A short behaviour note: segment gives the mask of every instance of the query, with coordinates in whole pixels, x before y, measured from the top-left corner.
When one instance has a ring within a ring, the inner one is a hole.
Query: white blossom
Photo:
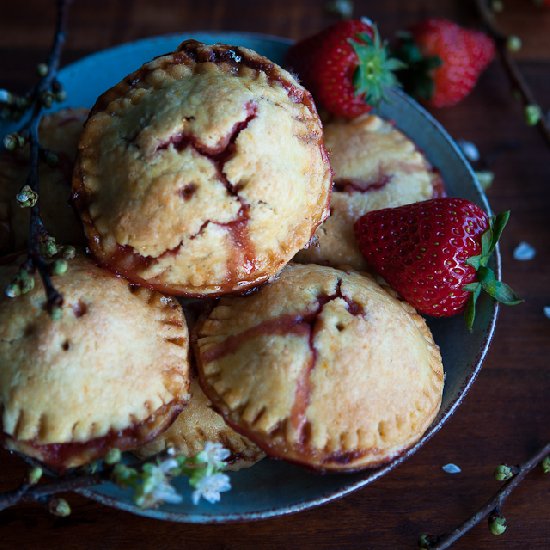
[[[525,261],[533,259],[536,255],[536,249],[528,243],[522,240],[516,247],[513,252],[513,256],[515,260]]]
[[[150,507],[163,502],[174,503],[174,504],[182,502],[182,497],[171,484],[166,474],[170,470],[174,469],[173,461],[177,467],[175,459],[170,459],[163,462],[159,465],[152,466],[150,473],[144,483],[143,495],[137,501],[138,505],[144,507]]]
[[[458,143],[462,151],[467,159],[471,162],[475,162],[480,159],[480,155],[476,145],[472,142],[464,140],[459,140]]]
[[[231,455],[230,451],[226,449],[219,443],[207,442],[204,448],[196,457],[198,461],[206,464],[207,470],[219,469],[225,466],[225,460]]]
[[[462,469],[455,464],[453,463],[448,463],[442,467],[443,471],[444,471],[449,474],[456,474],[461,473]]]
[[[195,488],[192,494],[192,500],[195,505],[203,498],[211,503],[215,503],[219,501],[221,492],[225,492],[230,490],[231,486],[229,478],[226,474],[220,473],[216,473],[211,475],[207,475],[202,478],[196,483]]]

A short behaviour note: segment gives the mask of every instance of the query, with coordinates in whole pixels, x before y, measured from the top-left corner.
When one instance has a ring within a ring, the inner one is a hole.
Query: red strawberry
[[[315,35],[297,43],[289,49],[287,56],[287,65],[298,73],[305,87],[311,91],[316,101],[325,109],[334,115],[346,118],[353,118],[367,112],[382,99],[386,88],[396,85],[397,81],[392,71],[403,66],[399,61],[388,58],[385,46],[380,41],[377,29],[366,19],[341,21]]]
[[[521,302],[509,287],[496,279],[494,272],[486,265],[508,220],[509,211],[490,219],[477,205],[465,199],[457,198],[438,198],[408,205],[369,212],[355,223],[355,235],[362,253],[373,269],[381,276],[406,300],[421,313],[438,317],[446,317],[462,312],[467,307],[467,325],[471,329],[475,315],[475,305],[480,292],[484,290],[497,300],[509,305]]]
[[[493,40],[484,33],[465,29],[450,21],[443,19],[429,19],[413,26],[410,34],[402,34],[400,43],[394,54],[406,64],[407,68],[398,72],[398,77],[408,93],[434,107],[450,106],[456,104],[471,92],[481,74],[494,57],[495,47]]]

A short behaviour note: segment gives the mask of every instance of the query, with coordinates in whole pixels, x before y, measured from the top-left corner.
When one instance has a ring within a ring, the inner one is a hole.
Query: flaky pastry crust
[[[51,166],[42,160],[40,164],[41,214],[49,233],[61,243],[70,244],[85,244],[85,239],[81,223],[70,203],[72,173],[78,142],[82,128],[88,114],[88,109],[66,109],[45,115],[41,121],[39,132],[41,146],[57,156],[57,162]],[[28,146],[21,150],[10,152],[0,152],[0,255],[19,250],[25,246],[28,237],[29,209],[20,207],[16,200],[16,195],[25,184],[29,169]]]
[[[276,281],[249,297],[223,298],[197,329],[196,356],[203,389],[230,425],[257,443],[268,455],[283,458],[323,470],[351,470],[376,466],[391,459],[413,445],[422,435],[433,420],[440,406],[444,379],[440,353],[424,320],[407,304],[398,300],[370,277],[316,265],[288,265]]]
[[[235,470],[252,466],[266,455],[252,441],[236,432],[224,421],[223,417],[213,410],[211,403],[200,387],[197,378],[192,378],[190,385],[190,398],[187,405],[171,426],[152,441],[136,451],[137,456],[141,458],[147,458],[155,455],[169,448],[175,449],[177,455],[194,456],[204,449],[206,442],[218,443],[231,452],[228,469]]]
[[[149,62],[100,97],[92,111],[79,144],[79,157],[74,175],[73,188],[90,246],[101,263],[137,283],[172,294],[199,296],[239,292],[263,282],[278,272],[307,241],[328,213],[331,173],[322,137],[322,126],[309,93],[286,71],[249,49],[222,45],[207,46],[188,39],[176,51]]]
[[[53,320],[44,309],[45,295],[39,279],[33,291],[14,299],[3,296],[0,300],[0,406],[3,436],[8,446],[59,468],[74,467],[105,453],[112,447],[134,448],[147,442],[168,425],[182,409],[188,397],[188,334],[181,308],[175,300],[145,289],[139,289],[95,265],[91,260],[79,256],[70,262],[67,274],[52,279],[64,298],[62,319]],[[0,284],[3,289],[13,277],[19,264],[15,263],[0,266]],[[67,453],[57,447],[63,445],[76,451]]]
[[[367,265],[356,244],[353,232],[354,222],[368,211],[398,206],[430,199],[444,192],[441,179],[412,141],[390,123],[375,115],[368,114],[349,121],[333,121],[325,125],[325,139],[334,172],[334,186],[331,200],[330,217],[318,228],[309,247],[298,253],[295,260],[304,263],[316,263],[334,266],[350,266],[356,270],[366,270]]]

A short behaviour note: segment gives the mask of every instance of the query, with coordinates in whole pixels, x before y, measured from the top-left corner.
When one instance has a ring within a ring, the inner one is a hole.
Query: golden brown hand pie
[[[73,186],[91,249],[102,264],[137,283],[172,294],[198,296],[239,292],[263,282],[278,272],[298,250],[304,246],[327,213],[332,174],[322,139],[322,126],[309,93],[286,71],[249,49],[222,45],[207,46],[189,39],[174,52],[149,62],[99,98],[81,136]]]
[[[69,201],[71,194],[71,183],[74,160],[76,156],[78,140],[88,113],[88,109],[65,109],[58,112],[45,115],[40,123],[39,134],[42,147],[55,154],[58,160],[52,167],[45,162],[40,162],[41,214],[49,233],[65,244],[84,244],[85,240],[81,223]],[[21,150],[10,152],[0,152],[0,255],[24,248],[28,237],[29,209],[20,207],[15,198],[20,189],[25,185],[29,169],[28,146]]]
[[[146,458],[157,454],[168,448],[173,448],[178,455],[193,456],[201,452],[207,442],[220,443],[231,452],[228,469],[235,470],[251,466],[266,456],[252,441],[236,432],[228,426],[222,417],[212,409],[210,402],[200,387],[197,378],[192,378],[190,385],[190,401],[171,426],[164,432],[136,452],[139,457]]]
[[[197,359],[202,388],[230,425],[257,443],[267,454],[325,470],[351,470],[375,466],[390,460],[414,444],[432,422],[440,406],[444,379],[440,353],[424,320],[407,304],[398,300],[370,277],[314,265],[288,265],[276,281],[249,297],[223,298],[197,329]]]
[[[356,244],[353,232],[354,222],[368,211],[398,206],[429,199],[444,192],[441,179],[414,144],[390,123],[374,115],[365,115],[350,121],[338,121],[325,124],[325,139],[334,172],[334,184],[331,202],[330,216],[318,229],[309,247],[299,253],[295,259],[302,263],[317,263],[335,266],[347,265],[357,270],[367,270],[367,265]]]
[[[61,320],[53,320],[44,309],[45,295],[37,276],[34,291],[17,298],[0,297],[0,389],[1,433],[5,446],[37,459],[58,470],[78,466],[102,456],[111,448],[134,449],[150,440],[169,425],[181,411],[188,397],[188,334],[181,308],[175,300],[145,289],[138,289],[98,267],[88,259],[80,256],[70,261],[67,274],[53,278],[54,284],[64,297]],[[3,289],[17,271],[17,265],[0,265],[0,284]]]

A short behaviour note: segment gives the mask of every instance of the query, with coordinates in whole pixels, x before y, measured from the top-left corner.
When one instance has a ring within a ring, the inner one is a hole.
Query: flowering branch
[[[54,498],[56,494],[71,492],[107,481],[111,481],[123,488],[132,489],[133,501],[138,507],[149,508],[163,502],[180,503],[183,499],[172,484],[172,480],[179,476],[186,476],[193,491],[192,500],[195,505],[203,498],[212,503],[219,501],[221,493],[231,489],[229,478],[223,471],[227,465],[225,461],[230,456],[230,452],[217,443],[207,442],[204,449],[194,457],[177,456],[170,448],[166,453],[157,456],[155,461],[146,461],[130,466],[121,462],[122,454],[118,449],[111,449],[102,462],[94,463],[77,472],[61,477],[49,482],[38,484],[42,476],[42,470],[39,466],[31,469],[27,480],[15,490],[0,493],[0,511],[20,503],[31,502],[47,503],[51,513],[60,516],[70,515],[70,507],[64,499]]]
[[[424,549],[443,550],[448,548],[460,538],[487,517],[489,518],[489,528],[494,535],[501,535],[506,529],[506,520],[501,514],[502,505],[516,487],[521,483],[528,473],[541,463],[545,473],[550,473],[550,442],[543,447],[523,464],[517,467],[511,467],[503,465],[496,468],[495,479],[506,481],[494,495],[474,514],[467,520],[448,534],[436,536],[422,534],[419,541],[419,546]]]
[[[510,46],[517,42],[517,38],[504,34],[496,25],[493,11],[490,8],[487,0],[476,0],[476,7],[486,29],[495,42],[496,47],[507,75],[512,85],[513,91],[518,94],[523,104],[525,117],[528,124],[537,127],[548,145],[550,147],[550,125],[547,119],[543,115],[540,107],[535,97],[510,53],[511,48]]]
[[[40,214],[40,194],[39,163],[40,157],[48,154],[40,147],[38,131],[44,108],[50,107],[53,101],[64,99],[64,94],[56,78],[62,50],[66,35],[68,9],[72,0],[58,0],[55,33],[47,64],[40,64],[37,69],[42,78],[24,97],[17,97],[4,91],[1,97],[2,102],[6,105],[3,110],[4,115],[19,118],[23,115],[23,110],[28,108],[28,117],[17,133],[6,136],[4,142],[7,149],[12,150],[24,145],[27,140],[29,144],[29,172],[26,183],[17,196],[17,200],[20,206],[30,208],[30,219],[27,258],[16,277],[6,289],[6,293],[10,298],[29,291],[34,287],[34,270],[39,272],[47,297],[47,309],[53,318],[60,317],[63,298],[54,286],[51,279],[51,273],[60,274],[66,270],[66,259],[75,253],[70,249],[65,251],[65,257],[53,259],[56,254],[64,252],[56,244],[54,239],[48,234]]]

